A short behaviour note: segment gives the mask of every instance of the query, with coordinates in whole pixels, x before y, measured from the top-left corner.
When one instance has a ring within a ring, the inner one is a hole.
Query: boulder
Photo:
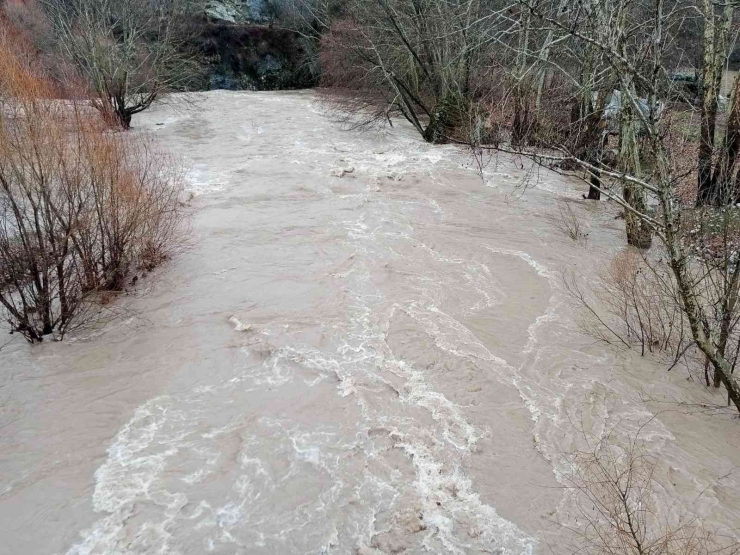
[[[257,23],[265,23],[268,19],[267,8],[265,0],[209,0],[206,5],[205,11],[206,16],[213,22],[218,22],[235,24],[248,22]]]

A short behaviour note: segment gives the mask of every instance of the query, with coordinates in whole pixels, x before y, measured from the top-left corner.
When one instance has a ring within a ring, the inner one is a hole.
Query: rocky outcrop
[[[303,42],[295,33],[273,26],[274,18],[271,0],[206,0],[201,11],[193,14],[194,19],[192,29],[196,30],[186,47],[200,62],[201,67],[195,88],[206,90],[220,89],[237,90],[270,90],[308,88],[317,85],[317,77],[311,72]]]
[[[253,23],[264,23],[268,21],[269,17],[269,8],[266,0],[210,0],[206,3],[205,10],[205,14],[212,22],[229,23],[233,24],[250,22]]]
[[[249,90],[269,90],[307,88],[316,85],[316,79],[307,68],[305,52],[297,36],[289,31],[251,22],[233,23],[225,19],[216,21],[212,19],[203,24],[198,40],[198,48],[206,61],[207,82],[202,87],[209,89]],[[257,0],[252,0],[252,9],[258,4]],[[233,12],[223,12],[224,16],[228,16]]]

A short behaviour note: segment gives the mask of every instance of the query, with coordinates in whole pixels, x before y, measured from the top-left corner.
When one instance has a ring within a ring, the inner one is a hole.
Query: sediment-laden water
[[[656,415],[641,434],[660,461],[658,493],[717,525],[738,526],[740,514],[740,423],[725,415],[711,417],[675,410],[677,402],[706,394],[679,369],[671,371],[638,356],[617,353],[583,334],[559,279],[564,268],[588,275],[607,263],[623,245],[621,226],[608,202],[577,207],[589,227],[588,245],[574,244],[547,221],[557,197],[580,199],[579,185],[543,171],[532,174],[523,161],[503,156],[491,161],[482,180],[458,148],[423,144],[406,125],[375,132],[343,131],[331,122],[311,93],[248,93],[212,92],[190,113],[161,106],[134,122],[186,163],[194,213],[188,249],[153,275],[138,282],[106,329],[65,342],[31,347],[15,340],[0,353],[0,554],[238,554],[542,553],[564,534],[553,522],[573,517],[559,480],[560,454],[582,446],[581,426],[595,432],[615,426],[625,437]]]

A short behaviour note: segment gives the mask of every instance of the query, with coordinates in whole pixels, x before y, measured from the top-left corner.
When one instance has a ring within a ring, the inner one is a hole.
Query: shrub
[[[688,357],[694,358],[696,354],[688,323],[683,314],[675,283],[661,259],[651,259],[633,249],[627,249],[617,254],[611,262],[600,271],[593,281],[585,285],[574,274],[565,274],[563,283],[566,291],[575,304],[583,310],[584,317],[580,325],[585,333],[603,341],[640,349],[641,354],[653,353],[667,359],[671,367]],[[689,367],[696,367],[693,360]]]
[[[156,150],[147,135],[128,136],[107,131],[87,106],[74,100],[56,100],[55,88],[35,63],[30,47],[5,22],[0,22],[0,301],[12,330],[22,333],[30,342],[42,340],[45,335],[56,333],[62,336],[71,329],[92,320],[102,292],[122,290],[126,279],[132,272],[147,271],[168,257],[177,244],[185,210],[179,199],[183,180],[173,160]]]
[[[738,555],[740,545],[731,530],[709,527],[689,511],[663,495],[664,489],[656,477],[661,471],[659,459],[650,453],[647,442],[639,435],[646,424],[642,424],[636,433],[629,434],[626,438],[617,438],[616,427],[625,428],[632,423],[622,421],[598,435],[584,432],[585,447],[563,457],[561,464],[567,469],[561,476],[572,503],[573,517],[562,525],[568,530],[573,541],[555,549],[556,553],[581,553],[599,555]]]

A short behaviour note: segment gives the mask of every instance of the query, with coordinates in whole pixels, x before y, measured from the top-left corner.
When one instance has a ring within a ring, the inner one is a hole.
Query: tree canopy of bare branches
[[[186,89],[196,78],[200,68],[187,53],[188,26],[186,19],[191,3],[172,0],[41,0],[45,12],[53,24],[61,50],[67,59],[72,62],[86,81],[93,95],[94,104],[106,117],[128,130],[132,116],[146,109],[168,92]]]
[[[321,67],[325,85],[350,91],[344,98],[344,107],[366,124],[400,114],[429,142],[445,142],[468,116],[471,100],[479,96],[479,89],[487,80],[494,60],[483,60],[492,50],[485,47],[495,41],[500,32],[496,25],[499,18],[494,5],[484,0],[456,2],[382,0],[358,1],[347,4],[346,15],[334,22],[322,39]]]
[[[624,211],[627,243],[642,250],[655,245],[653,260],[670,274],[671,287],[693,341],[713,369],[715,384],[725,386],[729,399],[740,411],[740,381],[735,374],[730,338],[738,313],[737,301],[740,284],[740,232],[735,204],[740,198],[737,158],[740,151],[737,79],[727,104],[723,135],[717,133],[720,82],[732,43],[733,4],[712,0],[596,0],[572,3],[559,0],[412,0],[357,0],[336,18],[322,18],[327,29],[321,40],[321,61],[325,84],[343,90],[329,102],[349,121],[370,125],[400,114],[408,120],[425,140],[432,142],[452,141],[471,146],[474,152],[499,149],[529,158],[556,171],[579,177],[589,184],[589,199],[609,198]],[[683,86],[677,76],[689,69],[700,76],[698,96]]]

